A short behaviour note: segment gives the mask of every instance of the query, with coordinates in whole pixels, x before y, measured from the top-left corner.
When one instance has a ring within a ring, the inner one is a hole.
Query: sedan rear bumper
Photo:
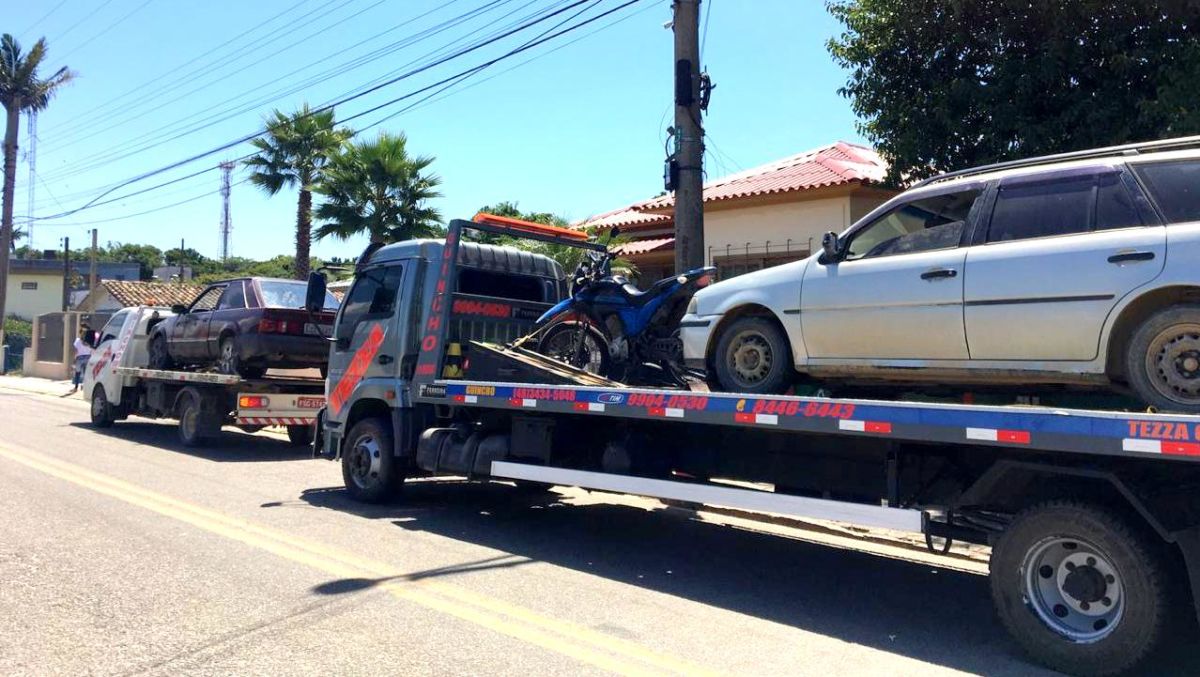
[[[330,344],[324,339],[319,337],[278,334],[279,335],[254,333],[240,336],[238,342],[242,362],[264,364],[269,367],[288,368],[319,366],[327,364]]]

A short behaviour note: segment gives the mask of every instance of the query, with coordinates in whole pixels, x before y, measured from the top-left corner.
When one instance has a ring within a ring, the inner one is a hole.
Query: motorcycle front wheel
[[[539,343],[538,352],[598,376],[607,376],[609,371],[610,358],[607,340],[594,329],[574,323],[561,323],[547,330]],[[582,337],[582,347],[578,344]]]

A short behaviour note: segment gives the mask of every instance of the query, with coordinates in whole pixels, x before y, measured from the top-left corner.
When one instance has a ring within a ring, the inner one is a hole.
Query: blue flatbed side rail
[[[1138,413],[1020,406],[992,406],[774,396],[749,396],[725,393],[693,393],[646,389],[616,389],[446,380],[421,384],[417,399],[424,402],[490,408],[751,427],[774,430],[883,437],[901,441],[973,445],[1140,458],[1200,462],[1200,416]]]

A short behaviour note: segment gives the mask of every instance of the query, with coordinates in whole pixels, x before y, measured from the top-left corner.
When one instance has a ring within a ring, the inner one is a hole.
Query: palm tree
[[[315,230],[318,238],[333,236],[343,240],[360,233],[366,233],[372,242],[388,243],[426,236],[436,236],[440,231],[441,214],[435,209],[427,206],[428,201],[442,196],[435,188],[442,182],[438,176],[425,172],[435,158],[429,156],[411,157],[406,149],[407,139],[402,133],[392,134],[383,132],[373,140],[353,143],[331,161],[317,190],[326,198],[315,214],[324,222]]]
[[[18,142],[19,119],[22,112],[35,112],[45,109],[55,92],[75,76],[65,65],[47,78],[40,78],[38,72],[47,52],[45,38],[39,39],[27,53],[23,54],[19,45],[12,35],[7,33],[0,37],[0,103],[6,111],[6,126],[3,150],[4,154],[2,204],[0,220],[0,344],[3,344],[2,320],[5,316],[6,296],[10,249],[13,241],[13,210]]]
[[[296,227],[296,251],[293,271],[296,279],[305,279],[309,276],[312,220],[312,191],[329,161],[352,135],[350,129],[334,127],[334,112],[332,108],[312,112],[307,103],[289,117],[277,109],[267,118],[265,135],[254,139],[253,144],[258,150],[257,154],[244,162],[252,171],[250,180],[270,195],[275,195],[284,188],[299,187]]]

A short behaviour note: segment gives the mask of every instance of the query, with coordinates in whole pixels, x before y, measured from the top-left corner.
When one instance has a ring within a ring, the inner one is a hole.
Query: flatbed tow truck
[[[1200,416],[1042,407],[867,400],[650,389],[612,383],[511,345],[557,297],[528,293],[552,286],[553,263],[517,250],[465,241],[468,235],[505,236],[596,249],[577,232],[480,214],[475,221],[454,220],[444,241],[411,241],[365,251],[336,323],[329,367],[327,406],[319,413],[315,455],[341,462],[347,492],[360,501],[382,501],[393,495],[407,476],[438,475],[558,485],[844,522],[924,534],[927,542],[956,540],[992,546],[990,579],[995,608],[1006,629],[1033,660],[1066,672],[1093,676],[1126,672],[1142,664],[1195,609],[1200,570]],[[324,280],[310,278],[309,299],[323,299]],[[772,485],[775,491],[747,489],[716,479]]]
[[[290,441],[297,445],[308,445],[312,441],[317,411],[324,405],[324,381],[320,378],[268,375],[264,378],[246,379],[238,375],[203,371],[148,369],[147,337],[153,325],[170,314],[168,309],[148,306],[136,306],[118,311],[102,329],[99,343],[85,369],[83,385],[84,398],[91,403],[91,420],[96,427],[107,428],[131,415],[153,418],[177,419],[180,441],[186,446],[198,446],[212,441],[223,426],[235,426],[247,432],[255,432],[267,426],[285,426]]]

